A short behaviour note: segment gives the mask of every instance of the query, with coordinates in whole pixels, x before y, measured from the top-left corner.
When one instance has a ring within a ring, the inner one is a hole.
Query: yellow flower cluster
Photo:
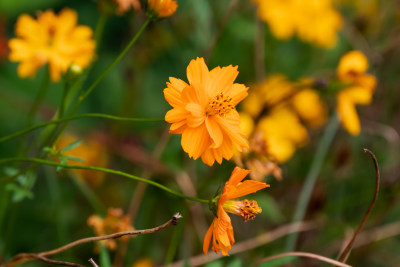
[[[258,5],[258,11],[259,17],[269,25],[272,32],[278,39],[287,39],[296,34],[304,41],[324,47],[329,48],[335,45],[337,37],[337,31],[342,27],[342,19],[340,14],[333,7],[331,0],[320,0],[316,1],[302,0],[267,0],[254,0]]]
[[[262,131],[265,142],[265,153],[270,159],[285,162],[291,157],[297,148],[303,145],[307,142],[308,138],[307,130],[303,122],[311,126],[318,126],[324,123],[327,117],[327,108],[321,100],[317,92],[310,88],[312,84],[311,80],[304,80],[297,83],[293,83],[287,80],[285,76],[277,74],[267,77],[265,81],[261,84],[254,86],[249,95],[242,105],[243,111],[241,114],[242,128],[247,135],[251,136],[250,141],[255,137],[257,132]]]

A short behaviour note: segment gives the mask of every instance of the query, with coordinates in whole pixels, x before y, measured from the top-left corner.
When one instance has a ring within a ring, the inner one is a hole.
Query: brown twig
[[[373,152],[372,152],[368,149],[364,149],[364,152],[369,154],[371,157],[373,161],[376,173],[376,183],[374,196],[372,201],[367,211],[357,229],[349,243],[340,255],[338,260],[341,262],[345,262],[353,246],[353,244],[359,233],[362,229],[374,206],[378,197],[380,180],[380,173],[378,163],[376,158]]]
[[[39,255],[35,255],[35,258],[41,260],[41,261],[56,265],[72,266],[75,267],[84,267],[86,266],[74,263],[62,261],[53,260]]]
[[[265,258],[256,262],[253,266],[256,266],[262,263],[273,260],[281,258],[286,257],[294,256],[311,258],[320,261],[329,263],[334,264],[337,266],[346,267],[351,267],[351,265],[346,264],[320,255],[306,252],[286,252],[288,253],[284,253],[268,257]]]
[[[88,260],[94,267],[99,267],[95,261],[91,258]]]
[[[317,227],[316,222],[298,222],[295,223],[284,225],[272,231],[263,234],[253,238],[234,244],[229,252],[230,255],[232,255],[253,249],[271,242],[277,239],[292,233],[297,232],[308,231]],[[203,254],[195,256],[187,260],[182,260],[169,265],[169,267],[177,267],[182,266],[186,263],[193,267],[206,264],[211,261],[219,259],[224,256],[218,254],[211,253],[207,254]]]
[[[60,262],[52,260],[46,258],[46,256],[54,255],[64,251],[81,244],[109,239],[114,239],[129,235],[135,235],[148,234],[156,232],[161,230],[171,225],[171,224],[175,225],[178,223],[178,219],[182,217],[179,213],[175,213],[170,220],[163,224],[159,226],[153,228],[141,230],[129,231],[120,232],[108,235],[84,238],[70,243],[59,248],[52,250],[44,252],[38,253],[21,253],[13,257],[9,262],[4,265],[4,267],[9,267],[28,261],[35,259],[39,259],[47,262],[52,261],[53,264],[63,265],[67,265],[66,262]],[[70,264],[69,266],[83,266],[78,264],[73,265]]]

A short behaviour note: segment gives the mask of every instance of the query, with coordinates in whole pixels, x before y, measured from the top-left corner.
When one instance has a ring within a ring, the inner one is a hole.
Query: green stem
[[[198,202],[208,204],[209,200],[192,197],[182,194],[171,189],[163,185],[148,179],[143,178],[133,175],[124,172],[101,167],[82,165],[73,165],[63,164],[51,161],[41,159],[37,158],[23,157],[14,157],[12,158],[0,159],[0,164],[4,164],[12,162],[31,162],[46,165],[62,167],[68,169],[85,169],[104,172],[106,173],[113,174],[129,178],[137,181],[146,183],[152,185],[172,194],[178,197]]]
[[[303,220],[310,198],[312,192],[317,178],[330,146],[337,131],[339,125],[339,121],[335,113],[330,120],[326,128],[318,147],[310,167],[309,171],[306,176],[304,185],[303,185],[292,221],[293,223],[298,222]],[[294,233],[288,236],[286,246],[286,251],[293,251],[298,237],[298,233]]]
[[[103,118],[113,120],[123,121],[138,122],[160,122],[165,120],[162,118],[132,118],[115,116],[106,114],[96,113],[85,113],[87,114],[83,114],[72,116],[66,117],[59,119],[46,122],[35,125],[27,128],[6,136],[0,138],[0,143],[17,137],[23,135],[40,128],[50,125],[77,119],[86,118]]]
[[[95,88],[108,73],[122,58],[129,50],[137,40],[146,28],[150,22],[150,19],[147,19],[146,21],[135,35],[124,49],[118,56],[98,77],[87,90],[87,91],[82,94],[79,98],[77,105],[78,106],[86,99]]]
[[[94,38],[96,42],[96,49],[98,52],[100,42],[102,37],[105,25],[107,21],[108,17],[106,14],[102,13],[101,14],[98,20],[96,27]]]
[[[31,126],[33,121],[33,119],[42,101],[46,94],[49,84],[49,72],[48,68],[46,68],[45,73],[43,77],[43,79],[41,83],[40,88],[29,111],[28,115],[28,119],[27,126]]]

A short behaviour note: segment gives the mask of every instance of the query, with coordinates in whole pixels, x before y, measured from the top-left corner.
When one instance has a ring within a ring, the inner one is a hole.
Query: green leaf
[[[12,196],[12,201],[14,202],[18,202],[23,200],[26,198],[32,199],[34,195],[33,194],[31,190],[36,180],[36,176],[31,172],[28,172],[28,173],[17,176],[14,182],[6,185],[6,190],[11,191],[13,195]],[[15,169],[9,168],[8,168],[4,171],[9,175],[16,175],[19,171]]]
[[[79,139],[75,141],[66,146],[59,151],[61,153],[63,153],[71,150],[75,148],[80,145],[81,141],[80,139]]]

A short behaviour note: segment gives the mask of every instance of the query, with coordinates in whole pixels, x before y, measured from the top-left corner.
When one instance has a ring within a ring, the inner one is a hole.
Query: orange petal
[[[181,120],[186,121],[186,117],[188,116],[188,112],[184,108],[180,107],[175,107],[167,112],[165,116],[165,120],[170,123],[173,123],[183,121]]]
[[[251,180],[247,180],[237,186],[235,191],[231,192],[228,192],[228,198],[231,199],[238,198],[249,194],[254,193],[257,191],[270,186],[271,185],[269,185],[265,183]]]
[[[210,71],[210,77],[209,84],[207,89],[208,95],[211,98],[221,92],[225,94],[226,91],[231,87],[235,80],[239,72],[237,70],[237,66],[233,67],[231,64],[230,66],[222,67],[224,68],[217,67]]]
[[[240,84],[234,83],[227,91],[226,89],[226,94],[232,97],[232,101],[234,106],[235,106],[239,103],[245,98],[246,98],[248,94],[247,92],[249,88],[242,84]]]
[[[227,183],[228,184],[234,186],[235,186],[239,183],[247,176],[250,171],[250,170],[243,169],[239,167],[236,166],[233,171]]]
[[[209,116],[209,117],[206,118],[205,123],[206,126],[211,138],[213,141],[211,148],[216,148],[220,147],[223,141],[223,134],[221,129],[215,118]]]
[[[184,130],[182,134],[181,144],[184,151],[188,153],[189,157],[193,157],[193,159],[196,159],[201,156],[210,144],[210,141],[208,132],[205,126],[203,125],[196,128],[193,128],[189,127]]]
[[[209,71],[207,66],[205,63],[204,58],[200,57],[202,58],[196,58],[196,60],[191,60],[187,68],[187,74],[188,80],[190,85],[195,84],[200,84],[207,85],[209,81]]]
[[[203,253],[206,254],[208,253],[206,252],[208,252],[211,239],[213,232],[213,228],[215,217],[211,225],[207,231],[203,242]]]

